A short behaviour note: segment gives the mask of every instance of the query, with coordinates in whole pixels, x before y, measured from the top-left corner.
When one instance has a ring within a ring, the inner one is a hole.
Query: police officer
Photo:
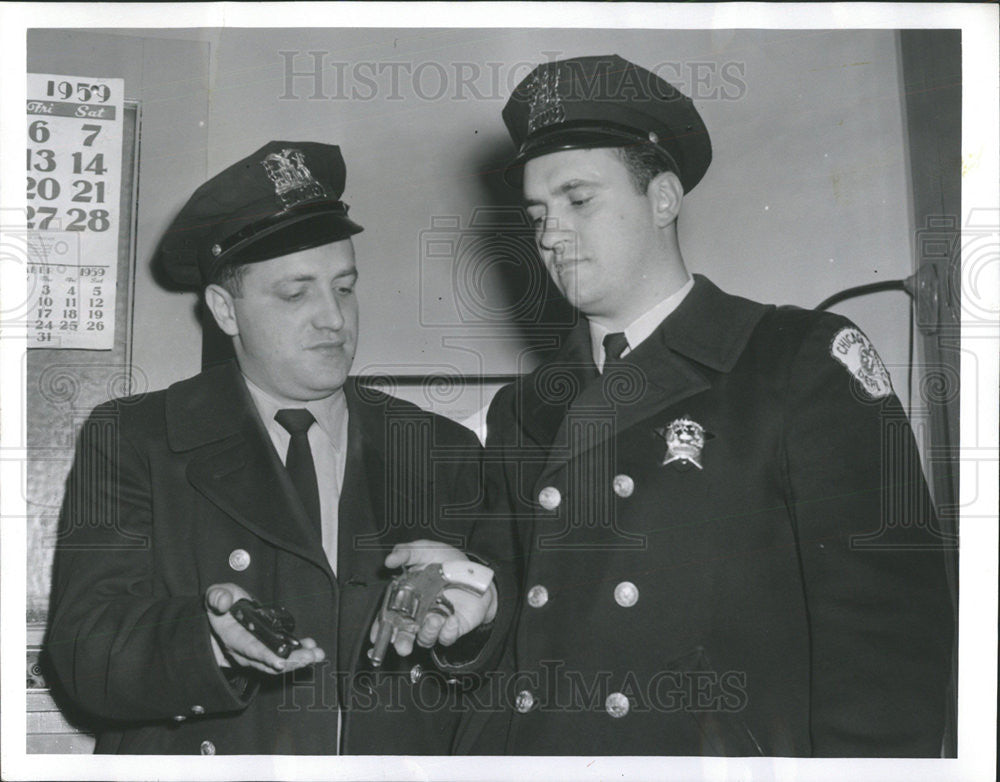
[[[60,682],[77,705],[99,719],[97,751],[119,753],[444,754],[450,747],[456,717],[445,709],[448,691],[444,676],[420,647],[409,660],[392,657],[376,675],[367,662],[368,632],[388,578],[383,562],[395,543],[436,536],[460,541],[463,529],[446,527],[441,509],[478,496],[477,441],[464,427],[356,384],[349,376],[358,334],[357,278],[352,236],[361,230],[341,199],[347,172],[338,146],[275,140],[213,177],[193,194],[163,238],[156,262],[173,282],[202,289],[206,307],[232,343],[236,358],[164,390],[102,404],[84,425],[62,508],[48,649]],[[283,608],[294,618],[301,646],[282,658],[237,621],[231,609],[238,599],[255,599],[265,608]]]
[[[521,585],[519,613],[509,640],[505,708],[501,713],[479,710],[461,728],[458,751],[536,754],[880,756],[938,756],[941,751],[953,624],[939,532],[908,425],[876,349],[855,325],[836,315],[759,303],[725,293],[703,276],[688,273],[676,228],[683,200],[704,177],[712,157],[708,132],[692,101],[656,75],[617,56],[581,57],[540,65],[516,88],[502,114],[518,151],[505,176],[521,186],[542,261],[559,291],[585,317],[553,359],[498,393],[488,413],[487,459],[499,466],[497,510],[515,518]]]

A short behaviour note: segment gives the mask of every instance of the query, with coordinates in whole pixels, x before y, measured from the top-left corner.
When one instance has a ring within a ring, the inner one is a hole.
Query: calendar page
[[[34,305],[29,312],[29,347],[111,350],[114,343],[122,152],[124,80],[28,73],[27,78],[27,207],[28,289]]]

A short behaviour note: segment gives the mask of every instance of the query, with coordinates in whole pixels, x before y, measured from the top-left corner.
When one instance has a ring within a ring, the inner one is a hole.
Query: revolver
[[[443,594],[446,588],[460,589],[478,596],[486,594],[494,574],[490,568],[471,561],[453,560],[446,562],[408,568],[394,578],[387,588],[379,616],[380,625],[373,647],[367,652],[373,667],[378,668],[384,660],[389,644],[398,632],[417,634],[428,613],[436,613],[447,618],[454,613],[454,607]]]
[[[291,614],[284,607],[265,607],[255,601],[244,598],[235,602],[230,609],[232,616],[245,628],[280,657],[287,659],[292,651],[301,647],[300,641],[294,637],[295,621]]]

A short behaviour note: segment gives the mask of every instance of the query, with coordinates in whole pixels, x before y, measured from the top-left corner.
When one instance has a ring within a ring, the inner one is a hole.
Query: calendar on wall
[[[121,202],[124,79],[100,78],[29,73],[27,79],[27,209],[28,291],[33,305],[29,312],[29,348],[112,350],[114,345]]]

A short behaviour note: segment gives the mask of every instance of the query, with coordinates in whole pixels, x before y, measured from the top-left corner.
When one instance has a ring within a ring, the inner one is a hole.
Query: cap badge
[[[880,399],[889,395],[892,391],[891,381],[887,370],[873,345],[866,335],[857,328],[845,327],[836,334],[831,343],[831,355],[841,363],[858,381],[867,394],[873,399]]]
[[[680,418],[663,427],[654,430],[665,440],[667,451],[663,458],[662,465],[666,465],[676,462],[692,464],[699,469],[703,469],[701,462],[701,456],[706,438],[706,434],[702,426],[689,418]]]
[[[565,109],[559,94],[559,71],[557,67],[539,67],[528,86],[530,93],[528,124],[528,135],[539,129],[565,120]]]
[[[327,194],[323,187],[314,177],[304,162],[304,153],[297,149],[284,149],[279,153],[270,153],[261,161],[270,180],[274,183],[276,196],[278,195],[286,209],[315,199],[326,198]]]

